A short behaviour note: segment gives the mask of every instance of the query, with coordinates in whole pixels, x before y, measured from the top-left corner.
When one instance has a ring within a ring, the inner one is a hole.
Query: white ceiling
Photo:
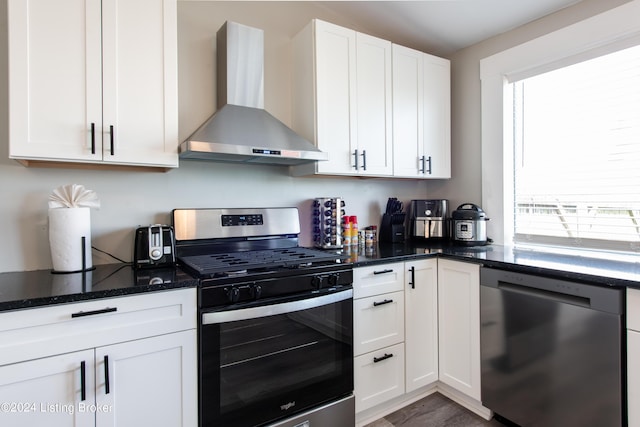
[[[350,18],[368,28],[375,28],[378,36],[393,39],[399,39],[417,48],[422,48],[439,55],[446,55],[545,16],[573,4],[579,3],[581,0],[427,0],[425,1],[333,1],[315,3],[333,12]]]

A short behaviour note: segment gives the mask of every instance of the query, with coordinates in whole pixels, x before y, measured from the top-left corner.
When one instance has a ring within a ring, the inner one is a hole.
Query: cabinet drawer
[[[399,344],[359,356],[354,359],[354,383],[356,402],[356,412],[360,412],[393,398],[404,394],[404,344]]]
[[[404,291],[392,293],[354,300],[354,356],[366,353],[404,341]]]
[[[0,319],[0,365],[83,349],[143,338],[146,337],[196,328],[196,289],[192,288],[103,299],[2,313]]]
[[[635,289],[627,288],[627,306],[626,310],[627,316],[627,328],[635,330],[640,332],[640,289]]]
[[[404,290],[404,263],[395,263],[391,264],[385,264],[367,267],[354,268],[354,278],[353,282],[354,294],[354,299],[372,296],[392,292]]]

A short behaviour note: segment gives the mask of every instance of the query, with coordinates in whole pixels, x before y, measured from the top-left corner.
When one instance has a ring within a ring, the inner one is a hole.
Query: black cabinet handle
[[[85,401],[86,399],[86,374],[85,369],[86,371],[85,361],[82,361],[80,365],[80,370],[81,390],[81,401]]]
[[[376,275],[390,273],[391,273],[395,270],[391,269],[384,269],[386,270],[374,271],[373,274]]]
[[[373,305],[375,307],[382,305],[388,304],[393,302],[393,300],[388,300],[386,299],[380,302],[374,302]]]
[[[95,154],[95,147],[96,149],[95,142],[95,123],[91,123],[91,154]]]
[[[367,167],[366,166],[366,150],[363,150],[362,154],[363,160],[363,164],[362,169],[366,171]]]
[[[411,284],[412,289],[415,289],[415,268],[413,265],[409,270],[410,273],[411,271],[411,278],[409,284],[410,286]]]
[[[355,151],[354,149],[354,154],[353,154],[355,161],[355,165],[353,166],[356,171],[358,170],[359,166],[358,158],[359,158],[358,152],[357,148]]]
[[[419,158],[419,162],[420,164],[419,169],[419,173],[425,174],[425,156],[423,156]]]
[[[109,360],[107,355],[105,355],[104,358],[105,381],[105,394],[109,394],[110,392],[109,370]]]
[[[117,311],[117,307],[107,307],[107,308],[96,310],[83,312],[83,311],[72,313],[71,316],[73,318],[83,317],[88,316],[102,314],[106,313],[115,312]]]
[[[429,156],[426,161],[429,164],[428,169],[426,169],[425,173],[432,174],[432,158],[433,157]]]
[[[389,354],[385,353],[383,356],[379,357],[374,357],[373,359],[374,363],[377,363],[390,358],[393,357],[393,354]]]
[[[114,153],[114,126],[112,125],[110,125],[110,153],[113,157]]]

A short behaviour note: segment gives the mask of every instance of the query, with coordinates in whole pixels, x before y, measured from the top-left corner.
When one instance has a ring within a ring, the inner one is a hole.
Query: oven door
[[[227,425],[236,427],[265,425],[351,394],[353,390],[353,310],[352,289],[321,294],[315,293],[274,303],[262,303],[251,307],[222,311],[202,311],[200,338],[200,421],[202,426]],[[346,421],[344,425],[354,424],[355,413]]]

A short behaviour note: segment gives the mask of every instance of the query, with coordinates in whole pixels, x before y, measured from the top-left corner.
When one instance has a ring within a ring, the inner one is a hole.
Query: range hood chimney
[[[185,141],[180,144],[179,155],[181,159],[188,159],[258,163],[262,164],[295,165],[329,159],[328,155],[320,151],[310,142],[297,134],[273,116],[264,110],[264,31],[232,22],[227,22],[217,31],[217,96],[218,110]]]

